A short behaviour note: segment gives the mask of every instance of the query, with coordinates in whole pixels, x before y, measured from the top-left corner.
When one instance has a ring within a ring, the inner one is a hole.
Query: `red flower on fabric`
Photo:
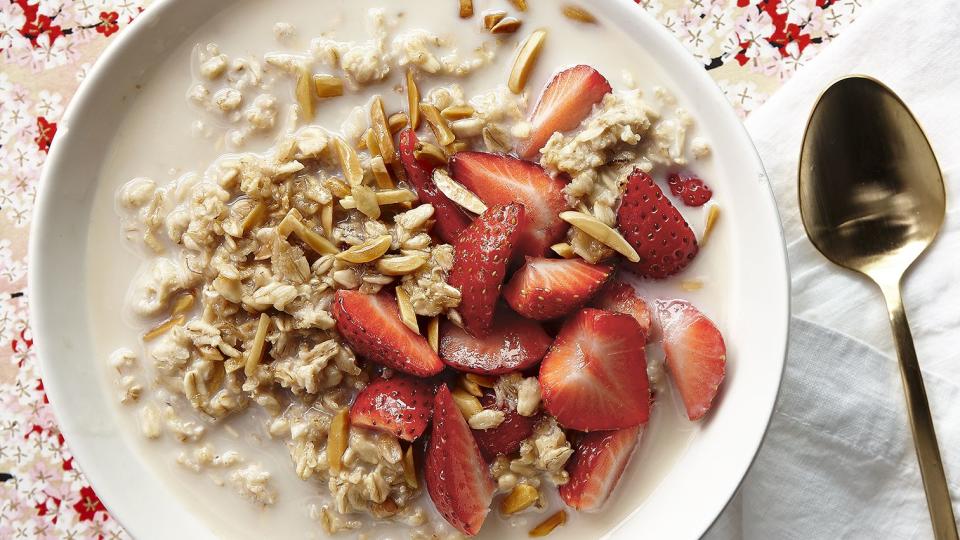
[[[53,122],[50,122],[45,118],[41,116],[37,118],[37,125],[38,135],[34,140],[40,150],[44,152],[50,151],[49,150],[50,145],[57,130],[57,124]]]
[[[102,34],[106,37],[111,35],[119,30],[119,26],[118,22],[119,14],[116,12],[101,12],[99,16],[99,20],[96,26],[96,31]]]
[[[19,31],[22,36],[28,39],[32,46],[37,47],[39,38],[44,34],[48,35],[50,45],[52,45],[57,38],[64,35],[63,29],[59,26],[53,24],[53,18],[38,13],[39,3],[35,4],[31,4],[26,0],[15,0],[14,3],[20,6],[24,13],[25,21]]]
[[[79,521],[93,521],[99,511],[107,516],[106,508],[90,486],[85,486],[80,489],[80,500],[73,505],[79,516]]]

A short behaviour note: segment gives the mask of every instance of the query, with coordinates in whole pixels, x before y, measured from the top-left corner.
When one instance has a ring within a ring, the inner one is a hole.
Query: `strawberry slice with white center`
[[[448,284],[460,290],[462,298],[458,310],[462,317],[466,330],[475,336],[486,336],[492,327],[495,306],[506,274],[508,264],[515,250],[518,239],[526,225],[524,207],[517,202],[502,206],[494,206],[482,214],[462,233],[454,246],[455,252],[454,264],[449,276]]]
[[[460,371],[491,375],[503,374],[527,369],[541,360],[549,348],[553,340],[537,322],[522,318],[506,309],[501,309],[497,313],[489,334],[480,338],[472,336],[462,329],[446,321],[441,325],[439,348],[441,359],[450,366]]]
[[[643,428],[638,426],[617,430],[584,434],[576,444],[574,453],[566,466],[570,480],[559,488],[561,499],[570,507],[583,511],[598,511],[616,487],[637,445]]]
[[[643,330],[648,343],[653,340],[651,311],[646,301],[639,297],[633,287],[621,281],[611,281],[597,296],[592,303],[593,306],[608,311],[630,315],[635,319]]]
[[[503,294],[506,301],[516,312],[526,317],[538,320],[548,320],[565,315],[584,305],[592,296],[598,292],[612,273],[612,267],[606,265],[592,264],[579,259],[554,259],[527,257],[526,264],[515,273],[504,289]]]
[[[591,113],[593,106],[600,102],[612,89],[606,78],[590,66],[578,65],[558,73],[545,87],[530,119],[531,132],[528,138],[520,144],[518,152],[521,157],[532,159],[555,132],[564,132],[574,129]]]
[[[522,416],[515,410],[505,403],[498,405],[493,394],[485,394],[480,400],[485,409],[501,410],[504,414],[504,420],[497,427],[481,430],[473,430],[475,440],[483,456],[490,462],[494,461],[498,455],[508,455],[519,451],[523,440],[531,436],[535,427],[540,420],[540,414],[528,417]]]
[[[414,332],[401,321],[396,297],[385,291],[371,295],[349,290],[338,290],[334,295],[332,313],[338,331],[358,354],[378,363],[399,371],[421,377],[429,377],[437,374],[444,369],[444,364],[424,337]]]
[[[689,420],[699,420],[709,411],[725,375],[726,349],[722,335],[715,325],[689,302],[678,300],[657,303],[657,314],[661,324],[666,368],[684,403]]]
[[[648,422],[650,406],[650,393],[646,367],[645,345],[643,331],[635,320],[627,315],[586,308],[573,315],[565,322],[549,352],[541,363],[539,377],[545,409],[564,427],[582,431],[610,430],[636,426]]]
[[[569,227],[558,215],[569,208],[563,193],[566,182],[562,179],[552,177],[538,164],[509,156],[479,152],[459,152],[451,158],[449,164],[451,175],[480,198],[488,206],[504,205],[515,201],[524,204],[529,225],[519,240],[517,255],[544,256],[552,244],[558,243]]]
[[[390,379],[376,379],[361,390],[350,409],[351,424],[387,432],[401,439],[412,442],[420,436],[428,426],[433,411],[434,384],[426,380],[395,373]]]
[[[468,424],[454,402],[449,390],[445,385],[441,385],[435,395],[433,427],[427,448],[424,468],[427,490],[437,510],[456,529],[469,536],[477,535],[489,510],[494,491],[494,486],[488,467],[481,454]]]

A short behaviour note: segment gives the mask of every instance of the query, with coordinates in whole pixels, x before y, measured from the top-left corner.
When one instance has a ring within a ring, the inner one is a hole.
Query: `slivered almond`
[[[341,179],[336,177],[326,177],[320,183],[335,196],[342,199],[350,194],[350,188],[348,184]]]
[[[406,112],[397,112],[390,116],[387,121],[391,134],[396,134],[407,126],[409,122],[409,118]]]
[[[371,156],[376,157],[380,155],[380,150],[375,133],[372,128],[368,128],[358,142],[358,149],[361,150],[367,149]]]
[[[340,473],[342,469],[342,458],[347,448],[349,440],[350,423],[349,416],[349,409],[345,408],[338,411],[331,421],[327,442],[327,455],[329,470],[332,475],[336,475]]]
[[[376,264],[376,270],[382,274],[392,276],[400,276],[408,274],[418,269],[426,263],[428,257],[424,254],[412,254],[405,255],[386,257],[379,259]]]
[[[431,143],[423,141],[418,141],[414,148],[414,155],[415,159],[428,161],[432,164],[440,166],[447,164],[447,158],[445,153],[442,149]]]
[[[370,162],[371,170],[374,176],[375,182],[379,189],[391,189],[395,187],[389,171],[386,166],[384,159],[380,156],[375,156]]]
[[[404,324],[418,335],[420,332],[416,315],[408,294],[402,287],[398,287],[395,289],[401,319]]]
[[[471,0],[459,0],[459,16],[462,18],[469,18],[473,16],[474,12],[473,1]]]
[[[373,100],[370,110],[370,115],[371,127],[377,139],[380,154],[383,158],[384,163],[392,163],[395,157],[395,150],[393,142],[393,138],[388,125],[381,96],[376,96]]]
[[[337,254],[337,258],[343,260],[356,264],[368,263],[379,258],[389,250],[392,240],[390,235],[384,235],[372,238],[363,242]]]
[[[317,96],[321,98],[329,98],[343,95],[344,89],[343,80],[336,76],[325,74],[317,74],[313,76],[314,90]]]
[[[419,107],[420,99],[420,94],[412,70],[408,69],[406,73],[408,112],[410,125],[413,130],[419,129],[420,117]]]
[[[269,329],[271,318],[265,313],[261,313],[252,345],[245,357],[244,366],[244,372],[247,377],[251,377],[255,372],[256,368],[260,363],[267,333]]]
[[[435,352],[439,352],[439,316],[436,316],[429,319],[427,329],[427,334],[428,342]]]
[[[436,138],[438,143],[442,146],[452,143],[456,138],[454,134],[451,130],[447,122],[434,105],[426,103],[420,103],[420,112],[428,123]]]
[[[375,192],[376,201],[379,206],[383,206],[410,202],[416,200],[417,197],[415,193],[406,189],[393,189]],[[345,209],[354,209],[358,207],[354,196],[347,196],[340,200],[341,207]]]
[[[551,249],[558,255],[563,258],[568,259],[574,257],[575,254],[571,245],[567,243],[558,243],[551,246]]]
[[[183,325],[185,321],[185,316],[181,314],[170,318],[162,322],[145,332],[142,337],[143,341],[150,341],[165,333],[174,327]]]
[[[304,223],[300,222],[298,227],[294,231],[295,235],[315,252],[321,255],[330,254],[335,254],[339,252],[336,246],[329,240],[305,225]]]
[[[453,106],[449,106],[441,111],[441,116],[448,121],[452,121],[472,117],[475,113],[475,109],[468,105],[457,105]]]
[[[565,510],[559,510],[532,529],[528,533],[530,537],[542,537],[548,535],[557,527],[566,523],[567,518],[567,514]]]
[[[450,125],[451,129],[458,138],[467,138],[481,135],[484,125],[482,119],[474,117],[475,118],[468,118],[452,121]]]
[[[481,387],[486,388],[494,388],[497,381],[497,379],[493,377],[472,373],[466,373],[465,378],[471,381]]]
[[[546,29],[538,29],[533,32],[524,40],[519,49],[512,68],[508,82],[508,86],[511,91],[516,94],[520,94],[524,89],[530,73],[534,66],[546,39],[547,33]]]
[[[562,7],[562,14],[569,19],[590,24],[594,24],[598,21],[595,16],[584,8],[572,4],[568,4]]]
[[[296,98],[302,114],[302,118],[306,120],[312,119],[314,115],[314,107],[313,100],[314,92],[311,86],[311,76],[306,67],[301,67],[299,71],[295,89]]]
[[[277,233],[283,238],[287,238],[301,223],[302,216],[298,210],[292,207],[277,226]]]
[[[484,29],[489,30],[493,28],[496,24],[502,20],[507,16],[507,12],[500,10],[491,11],[484,13],[483,19],[484,25]]]
[[[639,262],[639,256],[635,249],[618,232],[594,217],[584,213],[576,211],[567,211],[562,213],[558,216],[565,221],[598,241],[620,253],[632,262]]]
[[[538,491],[534,486],[527,484],[517,484],[507,496],[502,499],[500,506],[501,513],[508,515],[520,512],[528,508],[538,500],[540,495]]]
[[[453,180],[445,170],[438,168],[434,170],[432,178],[438,189],[446,196],[457,204],[475,214],[483,214],[487,209],[486,205],[474,194],[461,184]]]
[[[710,206],[705,222],[704,230],[701,237],[699,244],[701,250],[706,244],[720,216],[720,210],[718,205],[714,204]]]
[[[445,154],[449,157],[454,155],[460,152],[468,150],[469,146],[466,142],[462,141],[455,141],[443,148]]]
[[[321,206],[321,224],[325,236],[330,237],[333,231],[333,210],[334,210],[332,202]]]
[[[184,293],[177,297],[173,304],[171,316],[175,317],[182,314],[186,314],[195,304],[195,296],[190,293]]]
[[[510,0],[510,3],[517,9],[522,12],[527,12],[527,0]]]
[[[404,478],[408,486],[414,489],[418,488],[418,482],[415,465],[413,450],[413,445],[410,445],[404,454],[403,460]]]
[[[362,185],[354,185],[351,191],[353,197],[356,203],[356,209],[371,219],[378,219],[381,213],[375,192],[369,187]]]
[[[498,22],[490,29],[490,33],[497,35],[514,33],[521,27],[522,23],[519,19],[512,17],[506,17]]]
[[[465,391],[474,396],[480,398],[483,394],[481,387],[477,383],[472,380],[465,377],[466,376],[461,376],[459,381],[460,385]]]
[[[244,219],[241,225],[241,234],[245,235],[255,227],[261,224],[266,216],[267,206],[261,201],[256,204],[250,211]]]
[[[451,395],[455,403],[463,415],[467,420],[474,415],[482,411],[482,405],[478,399],[461,388],[456,388],[452,390]]]
[[[363,170],[358,156],[355,150],[342,139],[338,137],[334,139],[334,146],[341,168],[348,183],[352,186],[356,186],[361,184],[363,179]]]
[[[691,292],[699,290],[703,288],[704,284],[701,280],[697,279],[687,279],[681,281],[680,285],[683,290]]]

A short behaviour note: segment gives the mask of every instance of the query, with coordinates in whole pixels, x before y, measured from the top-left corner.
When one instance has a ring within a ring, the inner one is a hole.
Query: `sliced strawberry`
[[[449,277],[449,284],[461,291],[462,299],[458,309],[467,330],[475,336],[484,336],[490,332],[496,302],[499,297],[508,264],[514,252],[518,238],[525,226],[525,211],[522,204],[514,203],[490,208],[463,231],[454,246],[455,254],[454,264]]]
[[[487,461],[492,461],[499,455],[508,455],[517,452],[520,448],[522,441],[530,436],[540,418],[539,415],[528,417],[521,416],[517,411],[504,404],[497,406],[495,397],[491,394],[485,394],[480,400],[485,409],[494,409],[503,411],[505,415],[504,421],[496,427],[483,430],[473,430],[474,437],[481,453]]]
[[[494,490],[494,486],[486,463],[481,455],[467,422],[455,404],[449,390],[445,385],[441,385],[435,395],[433,428],[426,452],[424,471],[428,493],[440,514],[455,528],[467,535],[472,536],[478,533],[489,510]]]
[[[570,480],[559,488],[561,499],[570,507],[584,511],[598,510],[615,489],[636,447],[642,430],[640,426],[612,431],[606,431],[586,434],[581,437],[571,458],[566,465]]]
[[[679,300],[657,303],[657,313],[662,329],[666,368],[681,396],[689,419],[696,420],[704,416],[711,406],[725,375],[726,351],[722,335],[713,323],[690,303]]]
[[[452,244],[463,230],[471,223],[471,219],[462,208],[443,194],[432,180],[432,173],[436,167],[425,161],[416,159],[413,154],[418,141],[415,131],[408,128],[401,132],[399,138],[399,155],[408,179],[415,189],[421,202],[432,204],[435,210],[434,217],[436,221],[434,231],[444,242]]]
[[[694,258],[698,251],[696,236],[680,213],[665,196],[649,175],[636,168],[630,175],[618,214],[618,228],[641,257],[638,263],[626,263],[626,268],[643,277],[661,279],[680,272]]]
[[[564,180],[552,177],[538,164],[509,156],[478,152],[459,152],[450,159],[450,171],[454,178],[472,191],[489,206],[502,205],[517,201],[524,205],[529,225],[519,241],[518,255],[543,256],[552,244],[560,241],[569,226],[558,215],[569,208],[563,194]]]
[[[360,391],[350,410],[350,424],[388,432],[404,440],[412,442],[422,434],[428,425],[432,414],[433,406],[434,385],[425,380],[400,374],[396,374],[389,379],[376,379]]]
[[[591,264],[580,259],[552,259],[527,257],[526,264],[515,273],[503,290],[504,298],[513,309],[523,316],[538,320],[547,320],[565,315],[584,305],[592,296],[598,292],[612,273],[611,266]]]
[[[523,370],[533,366],[544,357],[553,340],[538,323],[523,318],[506,309],[500,309],[497,313],[489,334],[483,337],[474,337],[452,323],[446,322],[441,326],[439,347],[441,359],[448,365],[460,371],[493,375]]]
[[[677,173],[673,173],[668,176],[668,185],[672,194],[675,196],[680,197],[685,205],[695,207],[701,206],[710,200],[712,196],[712,191],[700,178],[694,177],[685,177]]]
[[[643,336],[638,323],[631,316],[587,308],[573,315],[566,321],[549,352],[541,363],[539,378],[545,408],[564,427],[581,431],[610,430],[636,426],[645,423],[649,419],[650,395]]]
[[[634,288],[628,284],[621,281],[611,281],[597,296],[592,303],[594,307],[617,313],[622,313],[632,316],[638,323],[643,331],[646,341],[650,342],[652,337],[651,326],[651,312],[647,303],[638,296]]]
[[[425,338],[409,329],[401,320],[396,300],[392,294],[385,291],[371,296],[357,291],[339,290],[334,295],[332,314],[337,324],[336,328],[356,352],[370,360],[402,372],[421,377],[427,377],[435,375],[444,369],[444,364]]]
[[[607,79],[590,66],[578,65],[558,73],[545,87],[530,119],[531,135],[521,143],[518,152],[521,157],[532,159],[555,132],[564,132],[574,129],[591,113],[593,106],[601,101],[612,89]]]

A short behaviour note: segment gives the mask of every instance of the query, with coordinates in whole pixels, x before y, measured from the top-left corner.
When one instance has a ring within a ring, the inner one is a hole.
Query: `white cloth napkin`
[[[956,57],[960,11],[952,0],[927,0],[908,4],[887,0],[865,6],[866,12],[748,119],[747,124],[770,176],[783,220],[792,276],[794,321],[782,391],[764,445],[739,492],[706,537],[710,539],[931,538],[932,533],[909,428],[886,312],[878,290],[859,276],[830,264],[812,247],[803,230],[797,204],[797,162],[806,118],[820,92],[838,77],[856,73],[869,74],[886,83],[903,98],[927,131],[947,181],[948,216],[938,239],[905,280],[905,300],[956,510],[960,514],[960,254],[960,139],[955,132],[960,125],[960,61]]]

